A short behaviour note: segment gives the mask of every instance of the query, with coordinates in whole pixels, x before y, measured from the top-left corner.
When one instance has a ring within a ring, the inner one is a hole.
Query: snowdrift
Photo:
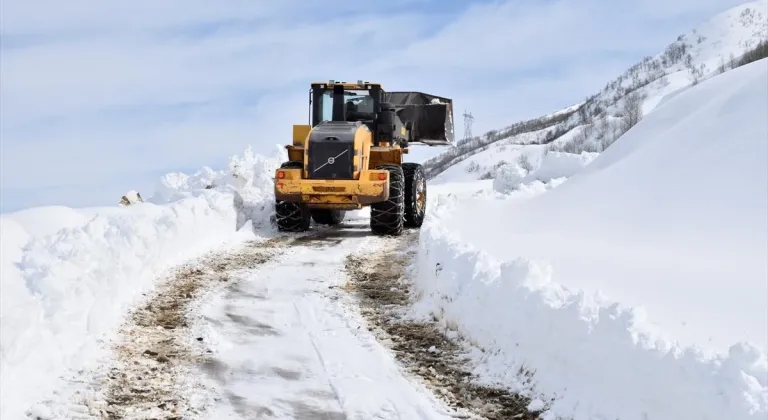
[[[709,79],[662,104],[582,170],[558,186],[528,200],[473,199],[434,204],[421,232],[417,282],[422,292],[421,313],[435,314],[482,349],[483,378],[519,389],[547,404],[551,420],[559,415],[577,420],[599,418],[675,420],[684,419],[764,419],[768,413],[768,324],[768,200],[768,124],[768,60],[762,60]],[[532,385],[517,376],[519,370],[534,372]]]
[[[545,184],[555,180],[562,181],[578,172],[592,161],[599,154],[586,152],[579,154],[560,152],[549,152],[542,157],[538,167],[532,167],[528,160],[519,161],[511,165],[504,165],[494,179],[493,189],[501,193],[506,193],[518,190],[521,186],[530,184],[535,182]]]
[[[19,419],[28,408],[56,389],[62,377],[89,366],[100,353],[99,345],[107,333],[114,332],[128,308],[144,293],[151,290],[158,275],[172,266],[216,247],[253,237],[254,233],[269,235],[273,195],[271,177],[280,159],[254,156],[248,148],[244,154],[233,158],[227,171],[216,171],[206,168],[193,175],[175,173],[166,175],[159,183],[156,194],[145,202],[123,208],[113,207],[75,209],[56,206],[24,210],[0,216],[2,294],[0,300],[0,394],[2,398],[0,417]]]

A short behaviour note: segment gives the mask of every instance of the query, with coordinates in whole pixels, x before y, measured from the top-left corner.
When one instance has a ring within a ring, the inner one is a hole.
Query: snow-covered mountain
[[[548,146],[537,151],[540,156],[548,149],[575,153],[603,151],[641,118],[672,97],[709,78],[738,66],[744,55],[768,40],[768,0],[757,0],[737,6],[719,14],[686,33],[680,35],[661,52],[645,58],[605,85],[601,91],[570,107],[539,118],[517,123],[458,144],[454,147],[424,162],[430,177],[434,178],[450,168],[450,178],[492,178],[516,156],[509,155],[510,145],[540,144]]]

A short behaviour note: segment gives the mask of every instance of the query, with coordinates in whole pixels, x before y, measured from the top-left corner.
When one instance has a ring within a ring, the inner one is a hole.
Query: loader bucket
[[[451,145],[454,141],[454,130],[452,100],[445,98],[419,92],[385,92],[383,101],[391,104],[396,110],[397,115],[404,124],[411,122],[411,129],[414,134],[414,142],[420,142],[431,146],[438,145]]]

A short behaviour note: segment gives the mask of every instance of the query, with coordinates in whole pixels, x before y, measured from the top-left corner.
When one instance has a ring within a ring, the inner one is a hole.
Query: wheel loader
[[[402,161],[411,144],[436,146],[453,144],[454,138],[453,113],[451,99],[418,92],[386,92],[379,83],[359,81],[352,83],[331,80],[312,83],[309,93],[309,124],[293,125],[293,143],[286,146],[288,158],[275,173],[275,217],[279,231],[298,232],[309,230],[312,222],[323,225],[337,225],[343,221],[346,212],[370,206],[370,230],[377,235],[401,235],[405,227],[420,227],[425,217],[427,199],[426,178],[422,165]]]

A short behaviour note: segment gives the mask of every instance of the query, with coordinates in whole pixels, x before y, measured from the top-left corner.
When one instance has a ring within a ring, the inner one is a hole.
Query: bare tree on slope
[[[623,120],[623,131],[626,132],[638,123],[642,118],[642,107],[645,96],[637,92],[633,92],[625,97],[624,103],[622,108]]]

